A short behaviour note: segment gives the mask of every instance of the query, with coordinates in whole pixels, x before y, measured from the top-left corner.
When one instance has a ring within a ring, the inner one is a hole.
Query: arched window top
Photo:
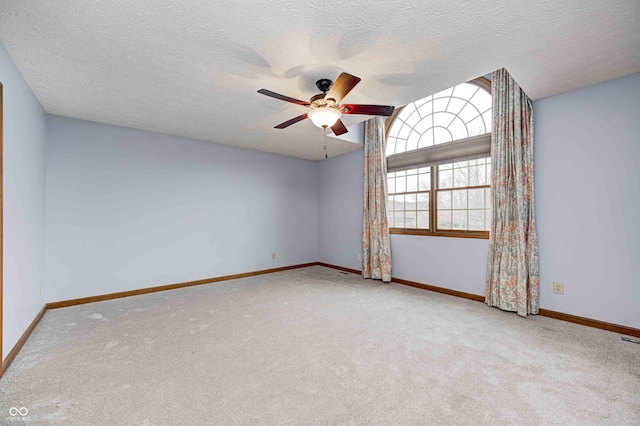
[[[473,83],[464,83],[411,103],[405,106],[394,118],[388,133],[387,146],[387,156],[480,135],[491,132],[492,114],[492,102],[490,93],[485,89],[486,84],[479,84]]]

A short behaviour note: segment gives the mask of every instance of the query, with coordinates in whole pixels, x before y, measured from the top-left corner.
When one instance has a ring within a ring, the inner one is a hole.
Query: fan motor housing
[[[313,104],[319,104],[324,103],[324,100],[326,95],[323,93],[315,95],[312,98],[311,96],[310,103]],[[320,101],[322,102],[319,102]]]
[[[339,105],[337,103],[335,99],[329,97],[327,98],[325,93],[324,93],[313,96],[310,100],[310,108],[318,108],[327,107],[339,109]]]

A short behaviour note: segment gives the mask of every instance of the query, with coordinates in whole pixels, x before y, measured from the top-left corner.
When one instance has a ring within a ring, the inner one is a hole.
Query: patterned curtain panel
[[[492,206],[492,218],[486,292],[486,303],[504,310],[516,312],[522,316],[539,313],[539,291],[538,246],[534,206],[533,110],[531,101],[505,69],[492,72],[493,117],[491,154],[492,158],[491,186],[493,195]]]
[[[364,172],[364,193],[362,274],[364,278],[380,279],[385,282],[391,282],[391,267],[392,269],[389,230],[387,212],[386,146],[383,117],[375,117],[365,122],[365,142],[364,153],[365,157]]]

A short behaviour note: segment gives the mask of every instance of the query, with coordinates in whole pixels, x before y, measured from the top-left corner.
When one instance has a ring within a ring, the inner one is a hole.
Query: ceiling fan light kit
[[[289,120],[276,126],[277,129],[283,129],[307,118],[311,119],[315,126],[325,129],[331,128],[334,134],[338,136],[348,132],[346,128],[340,119],[343,114],[357,114],[383,116],[389,116],[393,114],[394,106],[366,105],[339,105],[339,103],[362,79],[347,73],[342,73],[334,83],[328,79],[321,79],[316,82],[316,87],[323,92],[311,98],[309,103],[264,89],[259,89],[258,93],[281,100],[310,108],[309,112]]]
[[[307,115],[316,126],[322,128],[332,127],[341,117],[342,113],[338,110],[334,108],[330,107],[318,107],[308,112]]]

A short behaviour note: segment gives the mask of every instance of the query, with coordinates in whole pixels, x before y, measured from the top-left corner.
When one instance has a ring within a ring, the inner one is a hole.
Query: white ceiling
[[[640,71],[640,0],[506,0],[484,1],[462,0],[415,1],[403,0],[262,0],[258,1],[92,0],[42,1],[4,0],[0,1],[0,39],[48,113],[182,136],[314,160],[323,159],[322,131],[307,120],[280,131],[272,126],[305,112],[306,108],[272,99],[256,93],[260,87],[305,100],[317,92],[314,82],[320,78],[335,79],[343,70],[364,79],[344,100],[350,103],[388,104],[399,106],[504,66],[534,100]],[[356,144],[330,137],[329,156],[362,148]],[[348,116],[344,121],[349,126],[368,117]]]

